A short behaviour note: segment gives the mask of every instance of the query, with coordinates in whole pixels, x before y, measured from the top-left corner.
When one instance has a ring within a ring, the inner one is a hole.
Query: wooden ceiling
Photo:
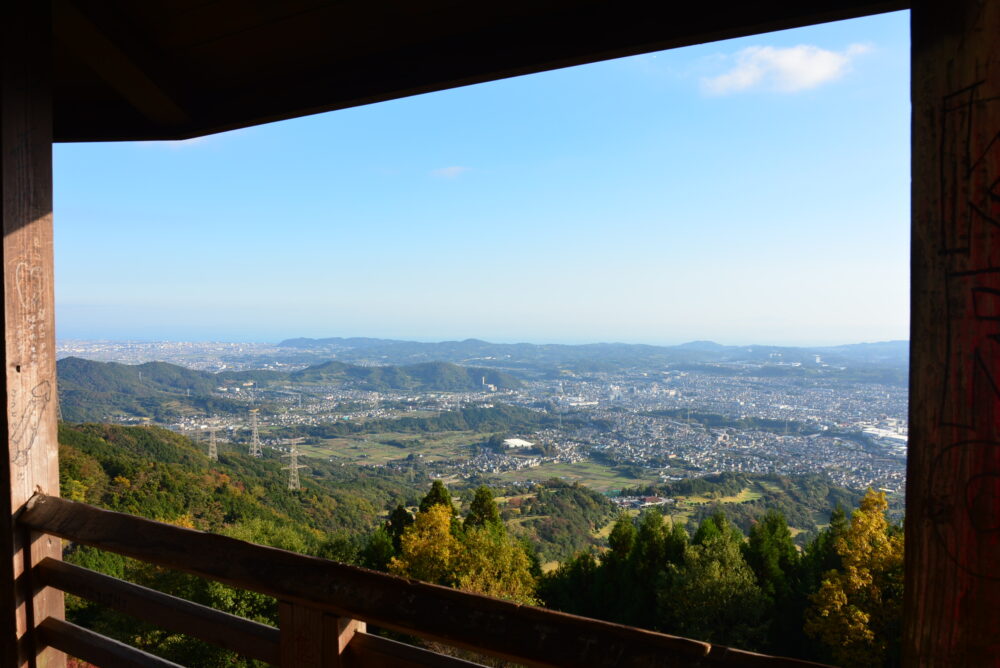
[[[511,76],[691,44],[907,8],[906,0],[808,0],[685,2],[622,0],[263,0],[56,0],[54,7],[54,134],[56,141],[179,139]]]

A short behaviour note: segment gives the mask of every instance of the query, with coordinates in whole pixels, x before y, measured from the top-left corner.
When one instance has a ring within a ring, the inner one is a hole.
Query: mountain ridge
[[[328,337],[324,338],[299,338],[281,340],[276,347],[334,355],[342,361],[373,361],[396,364],[441,360],[456,363],[476,363],[494,365],[540,364],[569,365],[582,371],[650,364],[751,362],[852,366],[878,365],[904,369],[908,366],[909,341],[901,340],[804,347],[765,345],[726,345],[704,339],[671,346],[607,342],[582,344],[493,343],[477,339],[458,341],[423,342],[392,339]]]

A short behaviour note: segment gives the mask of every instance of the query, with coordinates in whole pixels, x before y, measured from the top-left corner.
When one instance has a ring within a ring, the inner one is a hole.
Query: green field
[[[656,475],[651,473],[649,477],[637,479],[621,473],[610,467],[591,461],[586,461],[571,464],[565,463],[553,464],[549,463],[536,467],[502,473],[497,476],[502,480],[508,482],[532,480],[540,481],[552,478],[557,478],[585,485],[596,491],[603,492],[656,481]]]
[[[362,435],[328,439],[319,444],[298,446],[304,454],[319,457],[331,457],[349,463],[374,465],[404,458],[411,454],[419,454],[428,462],[465,457],[470,455],[469,446],[488,438],[489,434],[465,431],[426,434],[396,433],[385,433],[374,435]]]
[[[596,538],[607,539],[610,535],[612,530],[618,519],[617,517],[608,522],[607,524],[591,533]],[[624,511],[624,514],[633,517],[638,516],[641,512],[637,509],[629,509]]]
[[[470,446],[488,439],[491,434],[469,431],[429,433],[399,433],[361,434],[329,439],[317,444],[303,444],[298,447],[303,454],[315,457],[330,458],[347,463],[366,465],[381,465],[391,461],[406,458],[409,454],[421,455],[424,462],[465,458],[471,455]],[[586,485],[597,491],[603,492],[658,481],[654,473],[638,479],[622,473],[611,467],[591,461],[569,464],[546,464],[536,467],[498,474],[498,478],[506,483],[557,478]]]
[[[694,495],[686,497],[679,497],[689,504],[698,505],[708,503],[721,503],[725,504],[732,503],[741,503],[747,501],[753,501],[762,498],[763,494],[759,492],[752,491],[748,488],[744,488],[738,495],[717,497],[711,497],[698,495]]]

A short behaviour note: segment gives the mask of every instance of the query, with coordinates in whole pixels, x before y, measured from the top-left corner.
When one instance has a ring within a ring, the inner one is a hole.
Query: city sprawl
[[[312,438],[296,439],[305,455],[447,478],[496,478],[509,482],[531,483],[555,477],[579,480],[606,491],[636,482],[668,481],[723,472],[795,474],[822,473],[839,485],[856,489],[871,487],[902,495],[905,486],[907,394],[905,383],[843,377],[846,367],[826,362],[822,356],[769,352],[762,357],[751,352],[721,360],[611,364],[600,370],[587,370],[578,364],[526,363],[509,354],[455,360],[465,365],[508,371],[519,379],[516,387],[501,387],[485,378],[462,391],[435,391],[419,388],[371,390],[350,382],[295,381],[295,374],[276,380],[224,380],[211,389],[214,398],[227,400],[231,410],[211,414],[184,410],[162,424],[183,433],[198,434],[213,419],[233,448],[247,440],[247,418],[241,407],[265,406],[260,413],[260,436],[264,447],[286,452],[293,437],[308,432]],[[297,371],[335,355],[367,368],[405,360],[358,351],[282,347],[258,344],[72,342],[62,342],[60,355],[134,364],[158,360],[208,372]],[[539,419],[529,427],[517,425],[501,440],[494,434],[472,430],[429,429],[419,434],[393,432],[394,420],[439,416],[467,408],[492,408],[498,406],[521,407]],[[326,434],[315,431],[319,426],[384,425],[386,430],[358,429]],[[108,421],[142,423],[142,417],[124,413],[101,416]]]

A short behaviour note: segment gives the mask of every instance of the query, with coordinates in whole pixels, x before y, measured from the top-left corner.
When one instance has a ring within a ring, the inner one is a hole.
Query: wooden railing
[[[166,524],[49,496],[35,495],[17,520],[25,528],[275,597],[279,603],[279,628],[274,628],[53,559],[42,560],[31,572],[33,587],[48,586],[102,604],[171,631],[186,634],[270,664],[300,668],[327,666],[474,666],[469,662],[367,633],[367,624],[530,666],[739,666],[784,667],[816,665],[801,661],[763,655],[500,600]],[[169,662],[70,623],[50,617],[38,625],[38,641],[99,666],[174,666]]]

